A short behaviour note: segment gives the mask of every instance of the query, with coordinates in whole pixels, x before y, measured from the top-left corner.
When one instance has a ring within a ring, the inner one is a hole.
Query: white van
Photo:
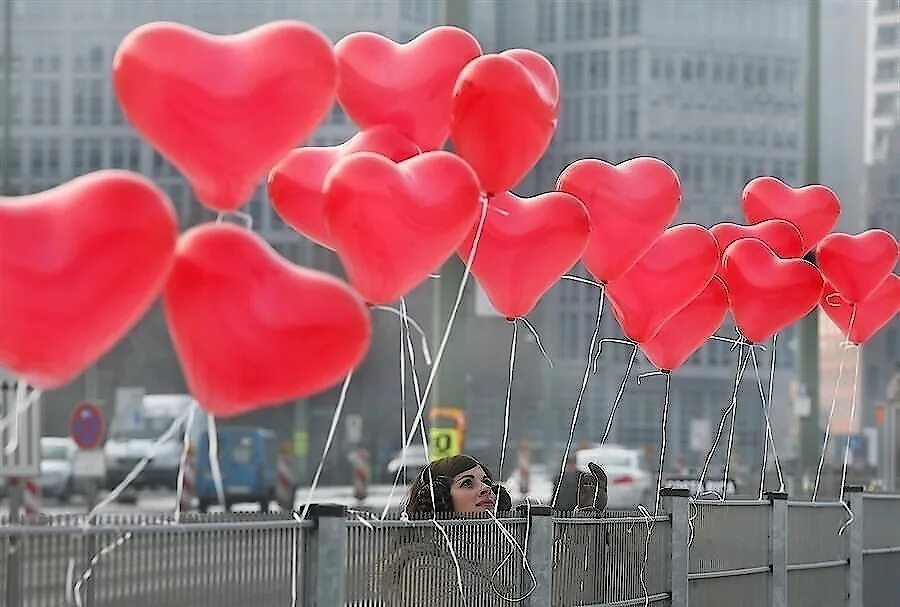
[[[195,400],[187,394],[144,394],[140,408],[119,410],[114,414],[104,449],[106,464],[106,486],[111,489],[118,485],[144,457],[150,454],[155,444]],[[136,488],[157,486],[175,489],[184,439],[183,428],[172,434],[171,438],[157,448],[155,454],[145,468],[132,484]],[[196,445],[200,435],[206,429],[206,416],[198,406],[194,416],[190,432],[192,442]]]

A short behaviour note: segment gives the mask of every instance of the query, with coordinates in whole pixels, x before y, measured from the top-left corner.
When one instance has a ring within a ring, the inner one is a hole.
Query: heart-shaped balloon
[[[613,306],[613,311],[627,337],[638,343],[644,343],[653,338],[665,323],[697,297],[706,287],[714,276],[719,262],[718,251],[715,240],[708,230],[699,225],[685,224],[668,228],[640,260],[627,272],[607,285],[607,291]]]
[[[428,152],[397,164],[382,156],[366,152],[353,154],[339,161],[328,174],[325,185],[325,218],[336,250],[347,271],[351,283],[370,304],[389,303],[406,294],[436,270],[452,255],[479,216],[480,195],[476,175],[462,159],[446,151]]]
[[[696,298],[664,324],[656,336],[641,345],[641,349],[650,361],[660,370],[671,371],[683,365],[720,327],[728,311],[729,303],[726,289],[720,278],[714,277],[702,292]]]
[[[623,274],[641,258],[661,235],[677,214],[681,196],[680,183],[674,170],[661,160],[646,157],[633,159],[615,166],[598,159],[582,159],[568,166],[560,176],[557,189],[573,194],[584,203],[590,216],[592,232],[584,258],[585,265],[596,278],[604,283],[614,280]]]
[[[43,389],[57,388],[69,382],[114,346],[145,313],[159,293],[173,259],[177,234],[177,218],[168,197],[146,177],[124,171],[102,171],[91,173],[44,192],[18,197],[0,197],[0,363],[29,383]]]
[[[273,168],[268,180],[268,193],[274,209],[291,227],[326,248],[334,249],[325,221],[323,189],[327,173],[339,159],[356,152],[363,151],[375,152],[397,162],[410,158],[419,152],[416,144],[391,127],[378,126],[358,133],[342,144],[334,147],[304,147],[293,150]]]
[[[257,184],[277,161],[305,139],[323,119],[333,102],[337,79],[336,65],[331,44],[319,31],[304,23],[293,21],[276,21],[236,35],[217,36],[175,23],[151,23],[139,27],[124,38],[116,53],[113,65],[113,85],[124,113],[139,132],[187,177],[199,200],[212,210],[234,210],[249,201]]]
[[[371,328],[368,309],[356,293],[336,277],[297,266],[280,257],[266,242],[250,231],[231,224],[204,224],[188,231],[179,239],[175,261],[164,291],[164,308],[173,340],[189,389],[204,409],[218,416],[231,416],[317,393],[335,384],[361,361],[370,343]]]
[[[481,49],[476,39],[464,30],[449,25],[430,29],[405,44],[398,44],[374,32],[357,32],[344,37],[335,47],[339,75],[338,98],[350,117],[362,128],[389,124],[414,141],[425,151],[441,149],[449,133],[453,87],[462,69],[472,60],[481,55]]]
[[[494,194],[511,189],[533,168],[547,148],[556,129],[559,101],[558,79],[552,64],[539,54],[526,49],[514,49],[503,53],[485,55],[470,62],[459,75],[454,91],[451,118],[451,136],[456,152],[472,166],[478,176],[482,191]]]
[[[866,342],[882,328],[888,324],[900,310],[900,277],[892,273],[864,302],[852,304],[842,297],[832,285],[826,283],[825,289],[820,306],[848,339],[857,345]],[[854,304],[856,309],[854,314]]]
[[[472,266],[472,271],[496,310],[508,318],[522,317],[531,312],[539,300],[580,258],[586,246],[590,228],[587,212],[581,202],[573,196],[560,192],[547,193],[531,198],[519,198],[508,191],[490,198],[484,225]],[[475,226],[459,248],[458,254],[465,261],[470,254],[477,226]]]
[[[781,259],[766,245],[757,239],[745,238],[732,243],[725,251],[721,275],[728,290],[731,308],[736,323],[743,336],[753,343],[763,342],[777,332],[797,321],[814,309],[822,295],[824,284],[821,274],[815,266],[802,259]]]
[[[859,303],[866,300],[891,273],[900,258],[900,247],[895,237],[887,231],[879,229],[871,229],[856,235],[840,233],[829,234],[818,245],[816,255],[817,264],[826,280],[839,292],[842,298],[851,303]]]
[[[787,221],[779,219],[772,219],[748,226],[726,222],[717,224],[711,227],[710,231],[716,239],[720,252],[724,252],[730,244],[741,238],[755,238],[763,242],[783,259],[801,257],[804,251],[801,234],[794,225]]]
[[[812,185],[795,189],[772,177],[759,177],[752,180],[745,186],[742,196],[742,204],[744,215],[750,223],[757,223],[770,219],[782,219],[791,223],[797,227],[803,240],[804,253],[814,249],[818,242],[834,228],[840,215],[840,202],[833,191],[823,185]]]

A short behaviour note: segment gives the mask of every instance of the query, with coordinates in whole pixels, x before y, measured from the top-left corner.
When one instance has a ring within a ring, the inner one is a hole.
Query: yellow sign
[[[461,447],[460,431],[450,428],[431,428],[429,435],[429,450],[430,460],[434,461],[439,459],[460,454]]]
[[[294,445],[293,443],[294,454],[298,456],[306,456],[309,450],[309,446],[308,442],[309,436],[307,431],[295,431],[294,436]]]

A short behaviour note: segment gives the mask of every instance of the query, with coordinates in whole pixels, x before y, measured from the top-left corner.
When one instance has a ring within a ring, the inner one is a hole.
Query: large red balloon
[[[481,49],[476,39],[464,30],[449,25],[430,29],[406,44],[398,44],[376,33],[360,32],[349,34],[335,45],[339,76],[338,99],[350,117],[362,128],[389,124],[414,141],[425,151],[441,149],[449,133],[453,87],[462,69],[472,60],[481,55]]]
[[[823,290],[823,279],[818,269],[807,261],[800,259],[782,260],[764,242],[749,238],[736,241],[726,249],[721,275],[728,290],[732,311],[737,325],[744,337],[754,343],[759,343],[803,317],[816,307]]]
[[[759,177],[749,182],[744,188],[742,196],[742,205],[745,216],[750,223],[757,223],[770,219],[783,219],[795,225],[801,233],[804,246],[804,253],[813,249],[822,238],[831,231],[836,224],[840,213],[840,202],[833,191],[823,185],[812,185],[800,188],[793,188],[773,177]]]
[[[619,277],[644,255],[676,216],[681,196],[681,189],[677,175],[666,163],[654,158],[638,158],[616,165],[593,159],[579,160],[567,167],[560,176],[557,189],[573,194],[584,203],[590,216],[592,232],[584,258],[585,267],[601,282],[609,282]]]
[[[826,280],[834,286],[843,299],[851,303],[859,303],[866,300],[891,273],[900,258],[900,247],[895,237],[885,230],[871,229],[856,235],[837,233],[828,235],[818,245],[816,255],[817,264]]]
[[[539,54],[529,50],[515,49],[498,54],[485,55],[469,63],[459,76],[453,94],[451,121],[451,136],[456,152],[470,164],[477,174],[483,191],[493,194],[511,189],[533,168],[547,148],[556,129],[559,101],[559,84],[553,65]]]
[[[656,336],[640,345],[641,349],[650,361],[660,370],[671,371],[683,365],[720,327],[728,311],[729,303],[726,288],[719,278],[714,277],[700,295],[664,324]]]
[[[827,283],[821,302],[821,307],[851,343],[861,344],[867,341],[883,327],[887,325],[900,310],[900,277],[892,273],[864,302],[852,304],[842,297],[833,286]],[[851,316],[853,320],[852,329],[850,326]],[[856,308],[855,316],[853,312],[854,304]]]
[[[479,216],[480,195],[476,176],[470,167],[458,157],[448,152],[428,152],[397,164],[382,156],[366,152],[353,154],[339,161],[329,173],[325,185],[325,213],[327,225],[337,252],[347,271],[351,283],[370,304],[389,303],[406,294],[436,270],[452,255]]]
[[[613,310],[626,336],[637,343],[643,343],[653,338],[664,324],[702,292],[714,276],[719,262],[718,251],[715,240],[708,230],[698,225],[684,224],[667,229],[644,256],[627,272],[615,280],[608,283],[607,291],[613,306]]]
[[[140,133],[187,177],[201,203],[214,210],[224,211],[237,209],[250,199],[256,186],[276,162],[309,135],[327,113],[334,99],[338,71],[329,40],[311,26],[295,21],[277,21],[236,35],[216,36],[176,23],[151,23],[139,27],[126,36],[117,50],[113,65],[113,85],[124,113]]]
[[[755,238],[763,242],[768,246],[781,258],[796,258],[802,256],[804,250],[801,236],[799,231],[794,225],[787,221],[779,219],[771,219],[747,226],[727,222],[714,225],[710,229],[717,242],[720,252],[724,252],[731,243],[742,238]]]
[[[114,346],[144,314],[158,294],[172,261],[177,233],[177,219],[171,203],[159,188],[142,176],[123,171],[101,171],[83,176],[45,192],[13,198],[0,197],[0,363],[31,384],[47,390],[65,385]]]
[[[539,300],[580,258],[586,246],[590,228],[587,212],[582,203],[573,196],[560,192],[551,192],[531,198],[520,198],[507,191],[491,198],[481,236],[471,269],[496,310],[508,318],[522,317],[531,312]],[[458,252],[463,261],[467,260],[473,246],[476,225],[460,246]]]
[[[273,168],[268,180],[268,194],[274,208],[291,227],[326,248],[335,249],[325,223],[323,190],[327,173],[338,160],[352,153],[363,151],[375,152],[398,162],[416,155],[419,151],[415,143],[391,127],[379,126],[360,132],[342,144],[334,147],[304,147],[293,150]]]
[[[371,327],[368,311],[359,296],[343,282],[329,275],[299,267],[278,256],[268,244],[252,232],[233,224],[203,224],[185,233],[178,242],[175,261],[164,291],[164,307],[172,338],[190,390],[204,409],[218,416],[233,416],[255,408],[276,404],[317,393],[335,384],[361,361],[370,343]]]

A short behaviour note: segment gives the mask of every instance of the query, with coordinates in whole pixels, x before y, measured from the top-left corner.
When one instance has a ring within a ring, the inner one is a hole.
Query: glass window
[[[610,0],[593,0],[589,3],[590,7],[591,38],[604,38],[610,36]]]
[[[56,178],[60,177],[60,140],[57,138],[52,138],[47,140],[46,157],[46,176],[52,178]]]
[[[900,61],[892,58],[877,60],[875,78],[880,81],[889,80],[894,80],[900,78],[900,69],[897,68],[900,66]]]
[[[693,66],[692,61],[688,58],[683,58],[681,64],[681,79],[686,82],[690,82],[693,78]]]
[[[124,168],[124,143],[122,140],[114,139],[111,142],[111,167],[116,168]]]
[[[99,46],[95,46],[91,48],[89,56],[90,66],[90,70],[96,72],[105,71],[104,54],[103,48]]]
[[[617,122],[618,126],[617,135],[619,139],[635,139],[638,135],[638,120],[639,116],[638,101],[638,95],[634,94],[620,94],[617,99],[618,103],[618,118]]]
[[[537,42],[551,42],[555,40],[556,22],[556,13],[555,0],[538,0],[537,15]]]
[[[96,79],[91,82],[91,86],[89,104],[89,123],[92,125],[102,125],[104,122],[103,118],[104,102],[104,91],[105,87],[103,79]]]
[[[60,125],[61,121],[61,100],[60,83],[57,81],[51,81],[47,83],[48,87],[48,96],[47,100],[48,118],[47,123],[53,126]]]
[[[75,125],[83,125],[87,124],[87,106],[88,82],[84,80],[75,80],[74,85],[73,113]]]
[[[639,53],[638,49],[623,49],[619,51],[618,62],[618,77],[620,86],[633,86],[639,84]]]
[[[72,143],[72,153],[73,173],[77,176],[85,173],[87,168],[86,145],[86,141],[81,138],[75,138]]]
[[[87,168],[88,171],[95,171],[103,168],[102,153],[103,140],[97,138],[89,140]]]
[[[582,0],[568,0],[565,3],[565,38],[568,40],[578,40],[584,38],[585,17],[584,14],[584,5]]]
[[[724,66],[720,59],[716,59],[713,65],[712,78],[714,83],[721,83],[724,78]]]
[[[620,0],[619,7],[619,35],[630,35],[639,33],[640,11],[640,0]]]
[[[590,53],[589,58],[590,85],[592,89],[606,89],[609,85],[609,51],[603,50],[601,51],[595,51]]]
[[[582,90],[584,87],[584,57],[582,53],[566,53],[563,57],[562,85],[569,90]]]
[[[128,169],[139,172],[140,171],[141,157],[141,141],[135,138],[129,141],[128,162]]]
[[[30,173],[32,177],[43,177],[45,161],[44,156],[44,149],[43,140],[36,139],[31,141],[31,160]]]
[[[659,80],[662,75],[662,60],[658,55],[654,54],[651,61],[651,80]]]
[[[900,25],[882,25],[878,27],[876,37],[876,46],[890,46],[896,44],[900,38]]]
[[[38,126],[46,124],[45,97],[45,82],[42,80],[32,81],[32,104],[31,123]]]
[[[876,95],[874,113],[878,116],[888,116],[896,114],[898,111],[898,100],[900,100],[900,95],[893,93],[880,93]]]
[[[589,137],[591,141],[605,141],[608,137],[608,99],[605,95],[593,98],[590,103],[589,112]]]
[[[900,0],[878,0],[877,9],[876,9],[878,14],[888,13],[894,11],[900,11]]]

